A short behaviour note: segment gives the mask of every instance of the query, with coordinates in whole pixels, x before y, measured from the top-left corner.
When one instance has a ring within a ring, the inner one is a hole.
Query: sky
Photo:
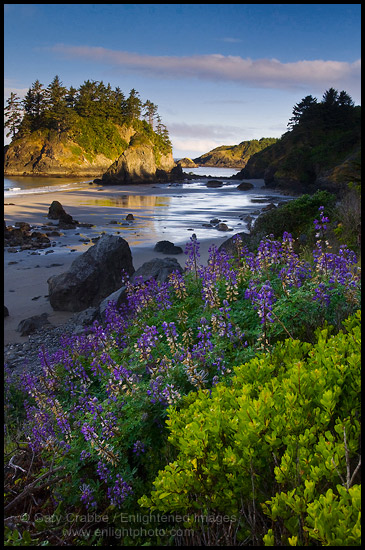
[[[331,87],[348,93],[356,104],[360,105],[360,78],[361,4],[4,4],[4,99],[8,98],[12,91],[22,98],[37,79],[47,88],[57,74],[64,86],[78,88],[85,80],[103,81],[121,89],[127,97],[132,87],[138,91],[143,102],[149,100],[158,106],[158,112],[170,135],[174,158],[195,158],[221,145],[235,145],[243,141],[265,137],[279,137],[285,132],[295,104],[308,95],[321,99],[325,91]]]

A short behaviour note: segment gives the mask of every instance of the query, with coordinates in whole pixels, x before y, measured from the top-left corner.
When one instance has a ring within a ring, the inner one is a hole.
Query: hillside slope
[[[213,167],[242,168],[246,165],[250,157],[254,154],[262,150],[276,142],[277,138],[262,138],[259,140],[253,140],[243,141],[237,145],[229,146],[224,145],[216,148],[194,159],[193,160],[195,164]]]

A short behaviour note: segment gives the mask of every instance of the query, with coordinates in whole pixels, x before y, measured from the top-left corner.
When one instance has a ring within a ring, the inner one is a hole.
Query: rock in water
[[[52,307],[56,310],[77,312],[92,306],[96,308],[103,299],[116,290],[121,287],[122,269],[130,275],[134,273],[131,251],[127,241],[118,236],[110,235],[104,235],[95,245],[91,247],[83,254],[74,260],[67,272],[48,278],[49,298]]]

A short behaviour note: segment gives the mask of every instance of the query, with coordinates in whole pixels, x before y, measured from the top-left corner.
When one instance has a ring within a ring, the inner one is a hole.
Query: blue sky
[[[170,134],[175,159],[186,156],[193,158],[220,145],[233,145],[245,140],[264,137],[279,137],[284,133],[294,105],[309,93],[320,100],[325,91],[331,87],[348,92],[356,103],[360,105],[360,68],[361,4],[4,4],[4,57],[5,99],[13,91],[22,97],[36,79],[46,87],[57,74],[65,86],[78,87],[87,79],[109,83],[113,88],[119,86],[126,95],[135,87],[143,101],[148,99],[158,105],[158,111]]]

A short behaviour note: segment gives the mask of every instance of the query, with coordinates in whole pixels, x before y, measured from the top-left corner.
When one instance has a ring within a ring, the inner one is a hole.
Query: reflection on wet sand
[[[119,207],[129,209],[147,209],[145,208],[153,209],[157,207],[168,207],[171,201],[171,197],[150,195],[121,195],[105,198],[88,199],[79,203],[82,206],[90,206]]]

